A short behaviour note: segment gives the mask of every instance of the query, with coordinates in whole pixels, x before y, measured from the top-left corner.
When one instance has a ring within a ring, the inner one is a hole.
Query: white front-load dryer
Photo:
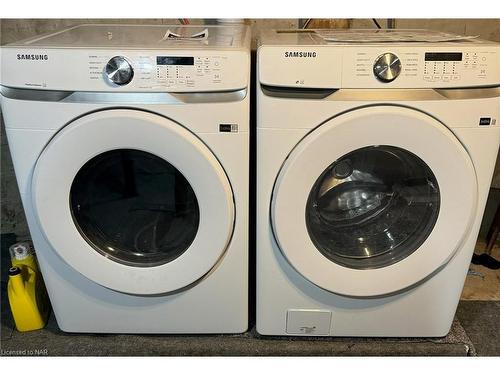
[[[179,333],[233,333],[246,331],[248,323],[248,216],[249,94],[249,32],[245,26],[208,27],[84,25],[46,36],[2,47],[2,110],[18,183],[40,266],[58,324],[62,330],[70,332]]]
[[[408,35],[438,39],[444,35],[419,32],[387,32],[391,41],[383,40],[384,33],[314,30],[307,33],[270,31],[263,33],[258,51],[257,114],[257,332],[268,335],[380,336],[445,336],[450,329],[474,248],[495,164],[500,138],[500,49],[498,44],[483,41],[427,42],[407,42]],[[370,43],[347,42],[361,36]]]

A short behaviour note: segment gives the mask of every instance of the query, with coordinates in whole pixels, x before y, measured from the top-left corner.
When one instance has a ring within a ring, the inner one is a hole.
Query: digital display
[[[425,61],[462,61],[462,53],[458,52],[427,52],[429,53],[425,53]]]
[[[157,56],[156,61],[157,59],[157,65],[194,65],[194,57],[190,57],[168,56]]]

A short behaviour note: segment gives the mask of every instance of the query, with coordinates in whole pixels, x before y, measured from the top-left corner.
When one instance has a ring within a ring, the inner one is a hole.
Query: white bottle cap
[[[22,260],[33,254],[33,250],[31,244],[28,242],[22,242],[12,245],[9,249],[9,251],[12,259],[21,260]]]

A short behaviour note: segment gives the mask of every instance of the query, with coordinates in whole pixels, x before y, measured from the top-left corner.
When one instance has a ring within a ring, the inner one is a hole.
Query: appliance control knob
[[[391,82],[398,77],[401,71],[402,67],[401,61],[395,54],[391,53],[384,53],[378,57],[375,61],[373,68],[373,72],[377,79],[385,83]]]
[[[117,85],[125,85],[129,83],[132,79],[134,75],[133,69],[130,63],[122,56],[115,56],[109,60],[105,68],[105,74],[108,80],[113,83]]]

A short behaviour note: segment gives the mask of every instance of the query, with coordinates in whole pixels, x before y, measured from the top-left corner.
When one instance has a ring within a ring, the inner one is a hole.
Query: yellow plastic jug
[[[15,244],[9,249],[11,253],[13,267],[9,271],[8,296],[11,309],[17,329],[22,332],[40,329],[46,325],[49,313],[49,305],[47,293],[36,263],[36,259],[31,247],[27,243]]]

